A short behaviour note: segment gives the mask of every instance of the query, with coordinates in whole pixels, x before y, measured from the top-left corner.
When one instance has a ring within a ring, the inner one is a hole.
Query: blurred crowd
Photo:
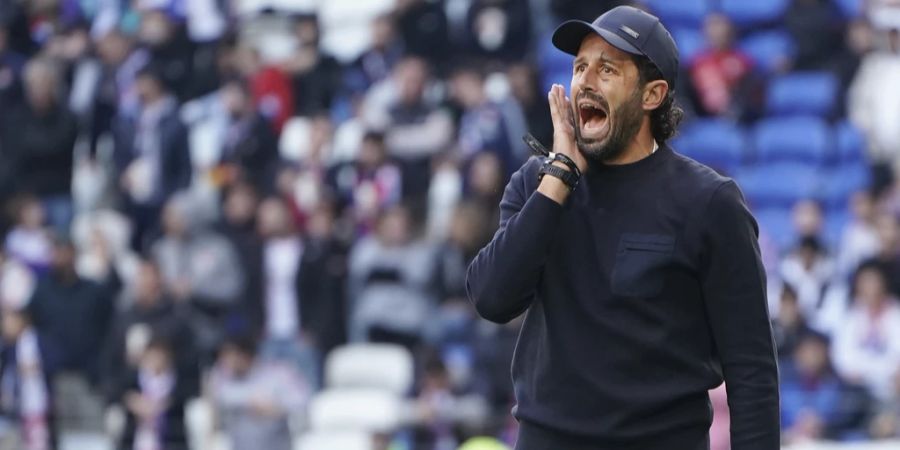
[[[530,155],[520,136],[529,131],[548,146],[553,136],[544,88],[571,70],[567,62],[546,71],[548,34],[563,18],[591,19],[624,1],[533,0],[346,0],[281,2],[256,0],[0,0],[0,332],[0,449],[52,449],[66,431],[105,429],[110,407],[124,413],[115,437],[117,449],[188,449],[184,407],[197,396],[208,400],[233,449],[288,449],[312,397],[323,388],[324,361],[332,350],[348,343],[383,342],[404,346],[414,355],[413,421],[383,438],[383,448],[445,450],[481,435],[480,448],[503,448],[515,438],[509,368],[520,322],[497,325],[478,320],[466,298],[465,273],[469,261],[494,233],[505,181]],[[716,119],[747,128],[765,116],[768,80],[793,71],[826,70],[838,79],[839,96],[829,121],[848,120],[863,137],[867,183],[847,195],[837,238],[828,238],[830,206],[810,197],[793,202],[788,231],[760,224],[770,288],[770,310],[781,363],[784,440],[861,440],[900,437],[900,189],[893,178],[900,165],[900,3],[894,1],[786,0],[770,22],[743,23],[726,13],[709,12],[685,21],[702,41],[683,58],[678,93],[689,122]],[[734,44],[757,27],[783,28],[793,40],[793,50],[761,62]],[[715,448],[723,448],[722,419],[713,430]],[[654,12],[665,1],[633,3]],[[718,1],[685,1],[714,11]],[[717,390],[713,404],[725,405]]]

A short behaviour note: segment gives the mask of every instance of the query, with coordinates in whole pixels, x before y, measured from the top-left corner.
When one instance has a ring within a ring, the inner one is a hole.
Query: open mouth
[[[608,112],[601,106],[595,103],[583,102],[578,107],[581,128],[584,135],[589,135],[597,138],[603,131],[608,122]]]

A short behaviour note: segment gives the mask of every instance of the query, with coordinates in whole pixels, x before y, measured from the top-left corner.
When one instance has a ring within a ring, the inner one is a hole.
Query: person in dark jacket
[[[71,187],[74,159],[74,146],[77,135],[77,122],[62,100],[60,89],[61,82],[59,68],[50,60],[38,58],[29,62],[24,70],[25,102],[9,114],[0,133],[0,145],[11,160],[11,174],[22,173],[29,176],[16,177],[16,187],[19,191],[30,192],[39,197],[44,204],[51,224],[59,230],[65,230],[72,217]]]
[[[278,159],[277,137],[273,131],[271,123],[257,110],[248,84],[241,79],[231,79],[220,89],[228,116],[219,168],[227,171],[226,177],[231,179],[242,178],[248,180],[261,192],[271,191],[274,187],[275,171]]]
[[[60,370],[71,371],[92,382],[97,382],[99,375],[100,361],[97,349],[101,348],[106,339],[114,308],[115,284],[103,285],[81,278],[75,270],[76,250],[70,241],[58,240],[54,246],[51,270],[37,285],[28,307],[35,326],[39,331],[53,341],[59,353]]]
[[[128,287],[131,305],[118,315],[114,320],[111,333],[104,350],[103,363],[103,388],[107,401],[115,402],[122,398],[132,381],[128,375],[138,367],[144,350],[152,339],[163,339],[176,349],[174,356],[179,373],[182,374],[181,383],[188,387],[192,386],[196,394],[198,383],[198,363],[193,334],[187,319],[188,313],[186,305],[174,303],[163,291],[161,276],[158,268],[149,260],[141,260],[133,285]]]
[[[730,409],[732,450],[778,449],[780,444],[778,372],[767,308],[765,274],[759,254],[758,228],[735,182],[676,152],[665,143],[674,133],[683,113],[673,101],[679,54],[672,37],[655,16],[629,6],[612,9],[592,22],[568,21],[555,30],[552,42],[563,51],[575,55],[569,100],[563,87],[555,84],[548,94],[554,126],[553,155],[529,160],[511,179],[502,197],[500,229],[468,268],[467,291],[480,316],[502,324],[526,313],[512,368],[517,404],[513,411],[520,424],[517,450],[655,449],[707,450],[711,418],[708,391],[725,381]]]
[[[125,207],[135,225],[133,246],[143,248],[149,232],[157,228],[162,205],[172,193],[189,185],[192,171],[188,142],[187,129],[181,121],[176,100],[168,91],[161,73],[157,67],[147,66],[138,73],[136,85],[141,105],[135,116],[121,115],[116,119],[113,128],[115,173],[124,196]]]

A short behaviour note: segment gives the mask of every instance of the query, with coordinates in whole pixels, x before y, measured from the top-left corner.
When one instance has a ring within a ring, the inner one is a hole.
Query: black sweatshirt
[[[707,391],[726,381],[730,411],[732,450],[766,450],[779,448],[779,409],[777,365],[766,304],[765,278],[757,241],[757,227],[735,182],[665,146],[636,163],[614,166],[593,163],[564,206],[537,192],[539,160],[533,158],[512,176],[502,198],[500,226],[492,241],[479,253],[468,269],[467,290],[480,316],[502,324],[527,311],[515,353],[512,371],[517,402],[514,414],[525,425],[590,440],[586,448],[629,448],[677,450],[705,447],[711,415]]]

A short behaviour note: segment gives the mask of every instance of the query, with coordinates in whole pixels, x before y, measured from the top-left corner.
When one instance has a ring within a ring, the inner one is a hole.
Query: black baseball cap
[[[663,77],[668,83],[670,89],[674,89],[679,63],[678,50],[673,38],[657,17],[632,6],[618,6],[601,15],[591,23],[579,20],[569,20],[557,27],[552,36],[552,42],[559,50],[576,56],[584,38],[590,33],[597,34],[613,46],[627,53],[646,56],[660,71]]]

